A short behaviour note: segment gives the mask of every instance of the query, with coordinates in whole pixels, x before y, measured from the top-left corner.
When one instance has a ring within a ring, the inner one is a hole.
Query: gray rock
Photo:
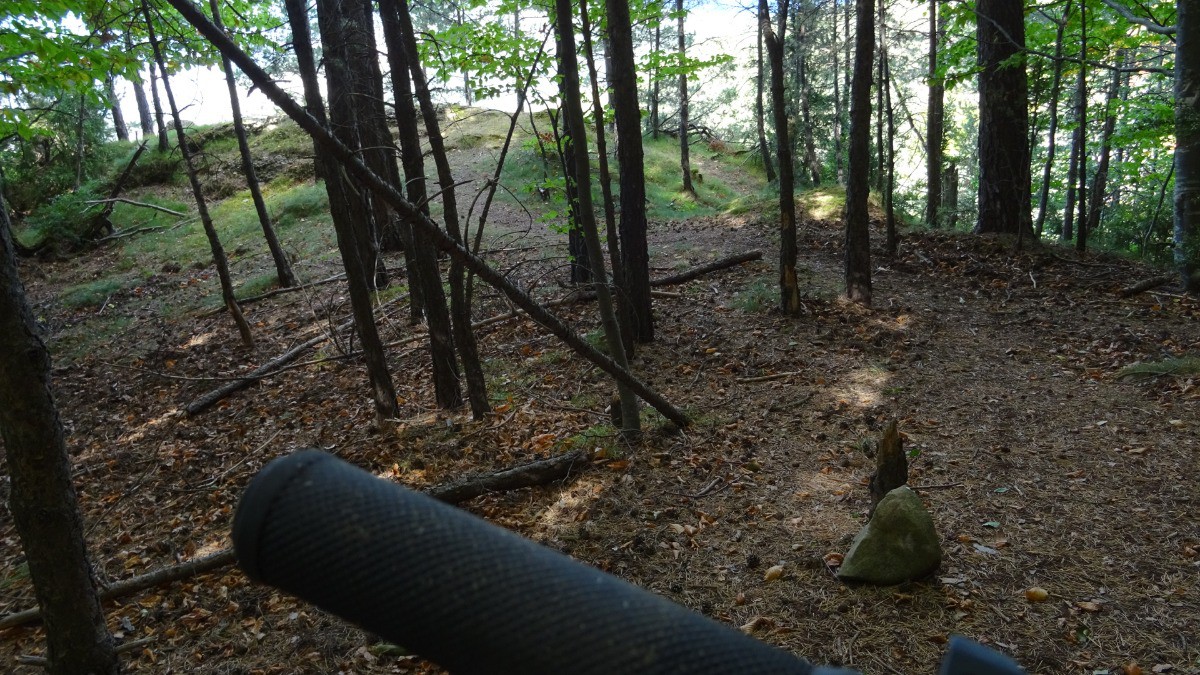
[[[844,581],[854,581],[883,585],[893,585],[923,577],[933,572],[940,564],[942,553],[939,540],[931,517],[916,494],[905,485],[890,491],[878,505],[870,521],[857,535],[838,572],[838,577]]]

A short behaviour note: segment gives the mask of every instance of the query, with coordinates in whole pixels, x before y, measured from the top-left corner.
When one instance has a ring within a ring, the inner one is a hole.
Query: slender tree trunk
[[[1025,45],[1023,5],[1015,0],[977,0],[977,48],[979,64],[979,209],[975,232],[980,233],[1005,233],[1027,238],[1032,235],[1030,168],[1031,161],[1028,140],[1028,87],[1025,65],[1020,61]]]
[[[1086,250],[1088,232],[1087,227],[1087,205],[1088,201],[1087,170],[1088,149],[1087,144],[1087,131],[1088,121],[1086,60],[1087,52],[1087,2],[1080,3],[1080,22],[1081,30],[1079,59],[1080,57],[1080,68],[1078,80],[1079,130],[1080,147],[1078,158],[1079,183],[1078,188],[1078,214],[1076,230],[1076,248],[1080,253]]]
[[[380,0],[379,4],[392,84],[405,195],[426,215],[430,213],[427,198],[427,181],[416,106],[414,100],[410,62],[416,56],[408,53],[395,0]],[[421,322],[424,316],[425,301],[423,296],[424,276],[428,274],[428,264],[417,256],[436,260],[436,252],[427,241],[418,241],[411,224],[407,219],[399,219],[393,231],[400,241],[396,242],[387,237],[382,240],[386,251],[398,246],[403,249],[410,280],[410,322],[415,325]],[[435,281],[440,287],[440,278]]]
[[[646,196],[643,147],[640,131],[640,111],[636,86],[637,76],[631,32],[631,20],[628,0],[606,0],[608,38],[612,62],[610,90],[617,132],[617,154],[620,173],[620,217],[619,232],[621,256],[621,271],[619,277],[625,295],[622,305],[630,310],[626,323],[636,343],[651,343],[655,336],[650,290],[647,233]]]
[[[63,428],[51,391],[51,360],[18,275],[7,207],[0,189],[0,435],[3,439],[10,482],[9,509],[20,540],[45,628],[47,668],[49,675],[115,675],[120,669],[91,572]]]
[[[780,308],[784,313],[794,315],[800,312],[800,295],[796,270],[797,253],[796,232],[796,217],[794,195],[794,169],[792,157],[792,145],[789,133],[783,67],[783,42],[785,37],[788,0],[779,0],[779,34],[777,35],[771,21],[770,9],[766,0],[759,0],[759,26],[771,68],[770,78],[773,118],[779,162],[780,218]]]
[[[1070,15],[1072,0],[1067,0],[1062,17],[1056,29],[1055,56],[1052,66],[1053,70],[1051,91],[1049,101],[1047,155],[1043,170],[1038,203],[1038,213],[1034,229],[1036,238],[1040,239],[1043,235],[1045,222],[1049,208],[1049,194],[1057,143],[1056,136],[1059,121],[1058,106],[1062,86],[1063,54],[1063,36]]]
[[[591,20],[586,0],[578,0],[581,32],[583,37],[584,55],[590,82],[593,107],[593,125],[595,129],[598,165],[610,266],[616,289],[625,288],[621,278],[620,248],[616,222],[616,210],[612,189],[612,180],[609,165],[604,106],[593,47]],[[626,302],[618,301],[618,317],[627,351],[632,353],[633,345]],[[611,78],[612,67],[607,62],[611,57],[611,49],[607,49],[606,58],[606,71]]]
[[[928,228],[935,229],[942,225],[940,216],[942,185],[944,128],[944,85],[938,74],[938,49],[942,31],[940,20],[939,4],[940,0],[929,0],[929,27],[927,125],[926,151],[927,161],[927,182],[925,220]]]
[[[881,41],[880,60],[884,63],[882,85],[885,95],[886,131],[886,150],[884,203],[886,222],[886,248],[889,256],[893,257],[897,254],[899,242],[894,201],[895,177],[895,124],[892,94],[892,82],[889,57],[886,42]]]
[[[872,174],[873,190],[879,195],[883,195],[885,180],[885,169],[884,117],[883,60],[881,57],[874,60],[875,72],[875,104],[873,117],[875,126],[874,170]],[[883,52],[886,35],[884,28],[884,13],[883,0],[876,4],[877,18],[876,30],[877,42],[875,49],[875,53],[880,56]]]
[[[805,153],[804,162],[811,184],[817,187],[821,182],[821,165],[817,158],[811,117],[810,104],[812,93],[807,71],[807,62],[806,49],[807,31],[798,20],[794,29],[798,39],[797,50],[799,54],[798,63],[798,70],[800,106],[802,130],[801,134]]]
[[[451,317],[443,317],[445,310],[445,298],[440,289],[431,289],[432,295],[428,296],[427,318],[436,312],[436,323],[443,323],[451,329],[466,373],[468,401],[475,419],[482,419],[491,409],[487,397],[486,382],[478,352],[477,343],[471,329],[470,300],[466,292],[466,275],[461,262],[452,260],[449,277]],[[441,188],[444,219],[447,231],[457,244],[465,246],[453,178],[434,106],[424,71],[417,59],[417,42],[406,0],[397,1],[399,23],[415,91],[425,125]],[[432,330],[435,318],[428,318]]]
[[[129,140],[129,131],[121,107],[120,100],[115,89],[114,77],[110,74],[105,78],[105,88],[106,94],[110,107],[115,133],[118,141],[125,142]]]
[[[854,72],[851,92],[849,166],[846,195],[845,276],[847,298],[861,305],[871,306],[872,298],[868,205],[870,160],[869,139],[871,128],[870,94],[875,41],[873,0],[857,0]]]
[[[386,355],[375,321],[370,285],[375,271],[374,263],[368,256],[368,244],[361,240],[368,235],[366,223],[370,215],[365,206],[361,188],[352,183],[335,159],[325,151],[317,155],[323,173],[339,250],[347,275],[347,282],[356,328],[361,341],[377,419],[395,418],[399,411],[394,386],[386,361]],[[328,127],[339,141],[358,152],[360,140],[356,126],[356,103],[350,85],[352,81],[343,27],[349,27],[341,13],[341,7],[318,2],[318,14],[329,101]],[[305,102],[319,101],[319,92],[305,92]]]
[[[323,125],[327,125],[324,104],[320,94],[319,79],[314,52],[312,47],[313,41],[310,30],[307,0],[283,0],[292,34],[291,44],[297,61],[297,67],[303,87],[306,112]],[[317,141],[313,138],[314,181],[322,179],[324,162],[320,158],[321,150]]]
[[[143,139],[148,138],[155,133],[154,120],[144,88],[144,83],[140,78],[140,72],[139,77],[130,81],[134,91],[135,100],[139,114],[140,127]],[[124,36],[124,45],[127,52],[132,53],[134,49],[130,31],[126,30]]]
[[[833,134],[836,180],[839,185],[845,185],[843,145],[843,104],[841,88],[841,65],[838,41],[838,0],[833,0],[833,6],[831,14],[831,24],[832,32],[831,49],[833,57],[833,101],[834,105]]]
[[[688,80],[686,70],[682,69],[679,75],[679,120],[680,161],[682,176],[682,190],[694,197],[696,193],[692,179],[689,152],[689,103]],[[683,0],[676,0],[676,12],[678,16],[677,30],[678,34],[678,53],[681,64],[686,60],[686,45],[685,18]]]
[[[1122,74],[1120,70],[1113,70],[1112,80],[1105,104],[1105,119],[1102,129],[1100,154],[1090,190],[1091,197],[1088,212],[1087,229],[1090,233],[1099,227],[1107,189],[1107,182],[1112,150],[1112,140],[1116,124],[1116,107],[1121,92]],[[1127,57],[1122,49],[1119,54],[1118,61],[1122,66],[1126,65]]]
[[[222,57],[222,63],[230,99],[232,119],[241,157],[242,167],[257,215],[276,268],[279,284],[283,287],[292,287],[298,284],[287,257],[277,237],[264,201],[253,164],[253,160],[242,116],[233,67],[228,58]],[[209,0],[215,25],[224,30],[220,13],[220,6],[218,0]]]
[[[1078,183],[1080,160],[1083,143],[1084,124],[1077,119],[1077,125],[1073,133],[1069,162],[1063,221],[1060,228],[1060,240],[1064,242],[1070,241],[1074,238],[1076,193]],[[1077,118],[1079,110],[1078,88],[1072,99],[1075,103]]]
[[[87,110],[85,96],[81,93],[78,98],[78,106],[76,118],[76,127],[75,132],[76,138],[75,167],[74,190],[78,191],[82,185],[84,173],[86,150],[85,124],[87,119]]]
[[[607,283],[592,201],[590,185],[590,164],[588,157],[585,125],[581,102],[574,35],[571,18],[572,4],[570,0],[555,0],[555,22],[558,40],[558,58],[562,75],[563,113],[575,164],[574,178],[577,182],[576,191],[582,228],[587,239],[587,246],[601,320],[609,353],[620,367],[627,369],[628,363]],[[636,397],[629,387],[618,383],[623,436],[632,438],[640,434],[640,416]]]
[[[247,347],[252,347],[254,343],[249,324],[245,318],[235,297],[227,257],[210,214],[194,165],[191,152],[186,141],[184,130],[169,80],[160,44],[157,38],[150,10],[146,0],[142,0],[141,9],[146,22],[147,32],[157,66],[163,72],[162,83],[169,107],[178,145],[204,230],[210,246],[221,289],[223,301],[238,328],[242,342]]]
[[[166,153],[169,149],[169,138],[163,110],[158,90],[158,69],[155,63],[151,62],[150,67],[151,76],[150,85],[152,97],[155,123],[157,130],[158,139],[157,148],[159,153]],[[164,70],[163,72],[164,79],[166,75]]]
[[[1184,289],[1191,294],[1200,294],[1200,96],[1196,96],[1200,88],[1200,11],[1191,0],[1178,0],[1176,25],[1175,110],[1176,147],[1174,165],[1176,179],[1174,197],[1174,258]]]
[[[650,108],[650,115],[651,135],[654,140],[658,140],[659,136],[659,127],[660,123],[659,114],[660,91],[661,89],[659,70],[656,65],[652,73],[652,80]],[[654,52],[657,54],[661,52],[661,18],[655,22],[654,35]]]
[[[766,173],[767,183],[774,183],[777,178],[775,168],[772,161],[771,153],[765,130],[765,117],[763,99],[764,79],[763,35],[761,29],[757,35],[757,62],[756,85],[756,124],[761,157]]]

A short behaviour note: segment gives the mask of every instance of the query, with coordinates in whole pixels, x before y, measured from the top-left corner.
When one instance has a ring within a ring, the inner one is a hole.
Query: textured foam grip
[[[411,650],[458,674],[648,674],[777,675],[833,672],[809,667],[804,661],[639,588],[428,497],[377,478],[334,457],[315,451],[302,451],[272,462],[252,481],[237,509],[232,534],[240,566],[251,578],[281,588]]]

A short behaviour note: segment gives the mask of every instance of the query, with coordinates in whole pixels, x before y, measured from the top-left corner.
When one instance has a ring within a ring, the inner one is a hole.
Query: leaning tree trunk
[[[636,83],[637,79],[630,25],[631,21],[628,0],[606,0],[608,37],[612,63],[610,88],[617,132],[617,154],[620,173],[620,218],[619,232],[622,268],[619,276],[625,296],[622,306],[631,310],[628,325],[634,341],[647,344],[655,339],[650,290],[647,233],[646,194],[643,151]]]
[[[562,76],[563,113],[575,164],[574,178],[577,183],[575,191],[582,228],[587,239],[587,247],[601,321],[609,353],[621,368],[628,369],[628,364],[607,282],[590,190],[590,163],[588,157],[585,124],[580,97],[577,61],[575,51],[574,32],[571,19],[572,4],[570,0],[556,0],[554,18],[557,34],[558,59]],[[619,404],[623,435],[631,439],[640,434],[640,416],[636,397],[630,387],[618,382]]]
[[[683,191],[695,197],[696,193],[692,178],[689,151],[689,103],[688,80],[686,69],[681,68],[679,75],[679,125],[680,163],[682,175],[682,187]],[[677,26],[678,38],[677,42],[679,60],[682,65],[686,60],[686,46],[685,17],[683,0],[676,0]]]
[[[129,140],[129,131],[121,108],[120,101],[115,89],[114,76],[110,74],[105,78],[105,89],[107,98],[110,106],[114,129],[118,141],[125,142]]]
[[[874,15],[873,0],[856,0],[856,17],[855,56],[850,101],[849,167],[846,193],[845,230],[845,273],[846,295],[851,301],[870,307],[872,300],[868,204],[870,163],[869,140],[871,129],[870,97],[874,43]]]
[[[258,179],[254,168],[252,156],[242,116],[233,67],[228,58],[223,56],[222,63],[230,99],[232,119],[241,157],[243,171],[252,200],[275,266],[279,283],[283,287],[292,287],[298,284],[288,259],[277,237],[264,201]],[[214,22],[220,29],[224,30],[220,13],[220,6],[218,0],[209,0]]]
[[[1038,215],[1034,226],[1035,238],[1040,239],[1043,234],[1045,222],[1049,208],[1049,195],[1054,161],[1056,154],[1056,134],[1059,121],[1058,108],[1059,98],[1061,94],[1063,63],[1063,36],[1071,10],[1072,0],[1067,0],[1062,18],[1057,27],[1054,58],[1052,65],[1053,70],[1052,83],[1049,102],[1049,123],[1047,146],[1047,155],[1043,170],[1038,203]]]
[[[776,143],[779,162],[780,218],[780,310],[788,314],[797,314],[800,310],[800,295],[796,271],[797,251],[795,199],[794,194],[794,171],[785,97],[783,65],[783,41],[785,37],[788,0],[779,0],[779,35],[773,27],[767,0],[759,0],[759,29],[765,45],[771,69],[771,91]]]
[[[220,285],[224,304],[238,328],[242,342],[250,348],[254,343],[250,328],[235,297],[227,257],[210,214],[196,170],[167,73],[165,62],[147,1],[143,0],[141,9],[146,22],[147,32],[157,66],[162,72],[162,83],[171,114],[179,149],[196,203],[201,222],[210,246]]]
[[[1185,291],[1200,295],[1200,98],[1197,94],[1200,89],[1200,11],[1191,0],[1177,0],[1177,21],[1175,83],[1175,120],[1176,146],[1174,168],[1176,178],[1174,197],[1174,257]]]
[[[979,179],[977,233],[1004,233],[1027,237],[1032,234],[1030,169],[1027,76],[1022,56],[1025,45],[1023,5],[1013,0],[977,0],[977,49],[980,72],[978,77],[979,99]]]
[[[3,438],[10,481],[9,508],[18,534],[45,628],[47,645],[47,672],[51,675],[74,675],[80,673],[114,675],[120,671],[91,572],[62,424],[51,392],[49,355],[19,279],[6,203],[0,190],[0,434]]]
[[[767,183],[774,183],[777,178],[771,155],[770,148],[766,136],[763,98],[764,82],[764,69],[763,38],[762,31],[757,31],[757,59],[755,113],[759,148],[766,175]],[[836,119],[835,121],[835,135],[836,133]]]
[[[944,129],[944,85],[938,74],[938,49],[941,32],[939,5],[940,0],[929,0],[928,70],[927,127],[926,147],[927,167],[927,181],[925,218],[926,226],[932,229],[940,227],[942,221],[940,216],[942,184]]]
[[[450,272],[450,315],[442,316],[445,309],[445,296],[436,289],[432,297],[428,297],[427,317],[435,312],[439,315],[438,322],[446,321],[446,325],[451,328],[466,374],[468,400],[475,418],[480,419],[491,411],[487,398],[486,383],[470,318],[470,299],[467,295],[465,270],[459,261],[452,261]],[[458,245],[466,245],[459,215],[453,178],[433,102],[424,71],[417,60],[417,42],[406,0],[398,0],[398,14],[403,39],[409,59],[409,67],[438,175],[442,193],[443,213],[447,231]],[[432,328],[433,319],[429,319]]]

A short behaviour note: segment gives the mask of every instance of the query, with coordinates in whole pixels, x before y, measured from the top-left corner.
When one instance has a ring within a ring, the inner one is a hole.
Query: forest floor
[[[118,255],[111,248],[63,262],[27,262],[22,270],[35,311],[56,344],[73,344],[73,356],[56,360],[54,378],[97,576],[105,584],[226,548],[234,506],[247,481],[269,460],[302,447],[317,447],[417,489],[579,448],[603,447],[605,456],[566,482],[475,499],[465,509],[811,660],[879,673],[934,673],[951,632],[968,635],[1015,657],[1031,673],[1200,673],[1200,531],[1196,477],[1200,475],[1200,376],[1117,377],[1130,364],[1200,354],[1200,304],[1169,289],[1121,299],[1116,290],[1157,273],[1127,259],[1043,247],[1014,253],[1006,240],[950,233],[906,232],[897,258],[874,251],[874,308],[864,309],[840,300],[842,231],[811,199],[800,229],[803,313],[789,318],[774,311],[777,235],[770,214],[717,215],[651,224],[652,278],[755,248],[765,259],[701,277],[655,299],[656,342],[638,348],[633,369],[697,421],[675,434],[649,413],[645,444],[625,448],[607,424],[611,382],[528,320],[496,321],[478,331],[496,412],[482,421],[434,409],[427,361],[401,295],[380,314],[403,414],[391,424],[376,425],[362,365],[354,360],[310,361],[339,354],[329,342],[294,367],[191,418],[181,408],[225,378],[244,373],[349,316],[344,289],[332,283],[246,305],[258,344],[243,349],[227,316],[198,309],[200,299],[218,294],[212,268],[164,266],[141,285],[115,292],[98,307],[66,308],[58,300],[65,287],[112,269]],[[129,673],[434,673],[427,664],[229,568],[105,603],[111,627],[121,641],[148,639],[124,658]],[[844,585],[829,567],[866,521],[872,442],[896,419],[910,454],[910,483],[930,509],[945,551],[942,566],[932,578],[891,588]],[[518,208],[498,211],[490,258],[546,299],[563,296],[564,237],[525,223]],[[35,604],[10,517],[0,523],[0,616]],[[36,673],[16,657],[41,653],[41,628],[33,624],[0,632],[0,671]],[[583,334],[596,332],[595,306],[580,302],[557,307]],[[476,319],[502,314],[508,307],[486,288],[476,304]],[[340,271],[333,257],[300,268],[305,279],[321,280]],[[235,276],[268,269],[269,256],[235,257]],[[737,171],[701,161],[701,169],[737,182]],[[103,314],[121,319],[106,333],[89,326]],[[1044,603],[1027,600],[1031,586],[1050,592]],[[767,582],[763,573],[777,564],[784,576]]]

